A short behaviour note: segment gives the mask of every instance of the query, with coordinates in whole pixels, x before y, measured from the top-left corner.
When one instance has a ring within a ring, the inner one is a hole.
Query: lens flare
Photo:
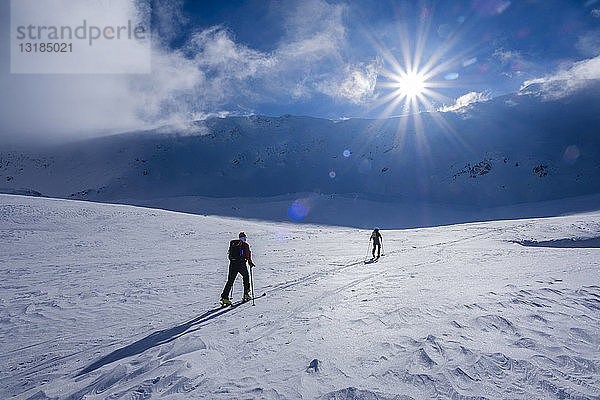
[[[580,152],[579,148],[575,145],[571,145],[566,148],[566,149],[564,153],[564,160],[570,164],[574,164],[580,156]]]
[[[308,209],[307,207],[303,202],[299,201],[295,201],[288,209],[288,216],[293,220],[297,222],[302,220],[306,217],[308,213]]]

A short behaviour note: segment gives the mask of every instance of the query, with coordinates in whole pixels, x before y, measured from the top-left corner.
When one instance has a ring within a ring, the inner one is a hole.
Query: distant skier
[[[373,249],[372,251],[373,259],[376,259],[375,254],[377,248],[377,258],[379,258],[380,256],[382,244],[382,236],[379,231],[379,228],[375,228],[370,238],[373,242]]]
[[[252,261],[250,247],[246,240],[246,236],[244,232],[239,232],[239,240],[231,240],[228,253],[228,257],[230,261],[228,275],[228,279],[221,296],[221,301],[222,305],[227,306],[232,304],[229,298],[229,294],[236,278],[238,273],[242,275],[244,290],[243,301],[247,301],[253,299],[250,295],[250,280],[248,270],[246,264],[247,260],[252,269],[255,265]]]

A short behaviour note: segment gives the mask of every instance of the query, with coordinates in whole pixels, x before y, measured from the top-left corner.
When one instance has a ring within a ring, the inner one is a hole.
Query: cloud
[[[319,47],[338,44],[345,37],[346,29],[343,23],[344,15],[347,11],[347,6],[343,4],[330,4],[322,0],[306,0],[287,10],[282,12],[285,20],[286,36],[283,41],[286,43],[299,43],[303,42],[315,44]],[[322,38],[324,36],[329,37],[333,42],[318,43],[312,39]]]
[[[381,60],[376,60],[365,65],[346,66],[345,74],[339,79],[335,79],[331,81],[322,82],[317,85],[319,90],[324,93],[338,99],[347,100],[354,104],[362,104],[374,99],[374,91],[377,81],[378,73],[382,65]]]
[[[501,62],[506,63],[523,60],[521,54],[517,51],[508,50],[500,49],[496,49],[493,54],[494,57],[498,58]]]
[[[490,96],[488,94],[481,92],[470,92],[466,94],[457,98],[455,104],[450,106],[444,106],[437,111],[444,112],[460,112],[464,111],[464,108],[472,104],[480,102],[484,102],[490,100]]]
[[[241,43],[229,29],[219,25],[194,31],[182,11],[183,1],[158,2],[157,39],[152,42],[152,73],[148,75],[13,75],[0,70],[0,84],[3,89],[0,101],[0,136],[13,135],[27,137],[34,135],[72,136],[93,135],[151,128],[162,125],[184,126],[188,121],[212,115],[251,111],[263,104],[288,104],[299,99],[308,100],[313,96],[325,94],[338,101],[361,105],[372,97],[378,69],[377,62],[350,61],[343,57],[348,46],[344,21],[346,6],[318,0],[305,1],[282,11],[282,23],[286,31],[271,51],[261,51]],[[8,25],[5,10],[1,10],[0,25]],[[170,41],[181,41],[177,49],[170,47]],[[9,45],[0,39],[0,51]]]
[[[592,17],[596,18],[600,18],[600,8],[595,8],[597,9],[592,9],[590,13],[591,13]]]
[[[19,141],[28,139],[61,138],[72,136],[89,136],[93,134],[111,133],[139,128],[140,120],[137,115],[140,108],[140,99],[131,99],[132,93],[128,86],[129,82],[124,76],[98,75],[91,79],[86,75],[52,75],[50,80],[48,75],[7,75],[0,77],[0,85],[3,89],[0,111],[0,138]]]
[[[493,54],[494,58],[498,59],[503,70],[502,74],[511,77],[515,74],[519,75],[523,69],[527,68],[529,64],[524,58],[520,52],[512,50],[496,49]]]
[[[231,31],[222,26],[213,26],[194,33],[180,51],[158,50],[152,78],[139,84],[151,107],[145,109],[145,120],[169,124],[171,119],[180,120],[240,108],[247,110],[261,104],[273,102],[284,104],[292,99],[308,98],[317,93],[322,93],[320,89],[323,82],[345,74],[348,68],[347,64],[340,55],[340,50],[345,44],[345,31],[342,21],[343,7],[314,0],[304,3],[284,14],[286,35],[271,52],[258,51],[238,42]],[[355,101],[355,97],[347,99],[351,102]]]
[[[195,54],[194,59],[198,67],[207,74],[214,74],[218,73],[229,78],[242,80],[248,77],[254,76],[272,67],[277,62],[274,58],[266,54],[236,43],[230,33],[219,26],[215,26],[194,35],[186,50],[191,53]]]
[[[154,18],[153,24],[154,34],[154,40],[158,40],[163,44],[168,45],[170,41],[175,40],[188,28],[190,21],[188,17],[183,13],[184,0],[169,0],[167,1],[154,1],[152,6]]]
[[[555,99],[565,97],[582,88],[588,85],[590,81],[600,80],[600,56],[597,57],[573,63],[569,68],[559,70],[557,73],[541,78],[525,81],[522,85],[520,91],[523,93],[528,93],[541,94],[544,98]]]
[[[600,29],[596,30],[590,31],[579,37],[575,45],[575,46],[580,52],[586,56],[595,56],[600,54]]]

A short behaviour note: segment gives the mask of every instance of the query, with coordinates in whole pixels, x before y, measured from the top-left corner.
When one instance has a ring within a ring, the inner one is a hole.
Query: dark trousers
[[[238,273],[241,274],[243,279],[244,293],[248,293],[250,290],[250,282],[248,270],[245,262],[234,261],[230,261],[228,279],[223,291],[221,298],[229,298],[229,294],[236,278]]]
[[[374,258],[375,256],[375,252],[377,248],[377,254],[378,258],[380,256],[381,248],[381,243],[379,242],[374,242],[373,245],[373,250],[372,252]]]

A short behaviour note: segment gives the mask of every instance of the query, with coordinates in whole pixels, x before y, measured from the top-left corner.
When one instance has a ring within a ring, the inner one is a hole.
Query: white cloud
[[[585,87],[591,80],[600,80],[600,56],[574,63],[568,69],[562,69],[556,73],[545,77],[526,81],[522,85],[520,91],[523,93],[538,93],[542,95],[546,98],[554,99],[566,96],[581,88]]]
[[[459,112],[464,111],[465,107],[478,102],[484,102],[490,100],[490,96],[488,94],[481,92],[470,92],[466,94],[457,98],[455,104],[450,106],[445,106],[441,107],[438,111],[445,112]]]
[[[286,33],[271,52],[259,51],[237,41],[233,34],[222,26],[216,26],[196,32],[180,50],[172,50],[165,44],[182,33],[181,28],[168,25],[170,20],[178,21],[174,26],[187,23],[181,11],[182,0],[169,3],[161,2],[163,21],[157,22],[161,40],[155,41],[152,51],[152,73],[148,75],[73,75],[55,76],[39,75],[17,76],[0,70],[0,85],[3,89],[0,100],[0,135],[74,135],[108,133],[130,130],[147,129],[164,124],[185,125],[186,121],[215,113],[239,110],[252,110],[261,103],[288,102],[299,98],[308,99],[315,94],[324,93],[341,101],[359,104],[372,97],[377,74],[376,63],[349,62],[342,56],[347,45],[344,21],[346,6],[329,4],[321,0],[312,0],[298,4],[296,8],[284,10],[283,17]],[[9,44],[0,39],[0,51]],[[6,17],[1,17],[0,25],[6,24]]]
[[[501,62],[506,63],[508,63],[516,61],[521,61],[522,57],[521,53],[517,51],[500,49],[496,49],[493,54],[494,57],[498,58]]]
[[[373,99],[379,69],[381,68],[381,60],[376,60],[365,65],[347,66],[345,73],[340,79],[336,79],[329,81],[322,82],[318,85],[318,89],[322,92],[338,99],[344,99],[356,104],[361,104]]]
[[[231,79],[244,79],[258,74],[273,66],[277,62],[274,58],[259,51],[253,50],[245,46],[237,44],[232,37],[231,34],[221,27],[216,26],[205,30],[193,36],[192,41],[187,45],[187,50],[195,54],[194,60],[199,68],[208,73],[218,73]]]
[[[340,4],[330,4],[322,0],[307,0],[299,3],[294,7],[283,12],[285,19],[285,26],[288,33],[284,39],[285,43],[291,43],[310,42],[310,38],[316,38],[323,34],[333,40],[334,45],[344,38],[346,30],[343,23],[344,14],[347,10],[347,6]],[[328,43],[322,43],[318,44],[312,41],[319,46],[328,46]]]
[[[600,54],[600,29],[596,30],[590,31],[579,37],[575,45],[575,46],[580,52],[586,56],[595,56]]]
[[[260,102],[286,101],[290,99],[307,98],[318,91],[322,82],[344,74],[348,67],[338,52],[345,44],[345,31],[342,21],[343,8],[315,0],[303,4],[288,14],[285,21],[288,31],[285,37],[273,51],[266,53],[239,43],[230,31],[221,26],[215,26],[196,33],[185,47],[184,52],[194,56],[186,58],[180,53],[163,54],[169,63],[198,68],[199,73],[183,73],[198,78],[189,81],[187,87],[177,88],[176,92],[186,96],[169,96],[164,90],[158,98],[162,105],[169,102],[178,103],[180,111],[192,108],[197,111],[210,112],[232,103],[252,105]]]
[[[600,9],[596,8],[597,9],[592,9],[591,11],[591,15],[595,18],[600,18]]]
[[[529,64],[524,58],[522,54],[518,51],[500,49],[496,49],[492,56],[499,60],[500,63],[503,68],[502,74],[512,78],[513,74],[519,75],[523,69],[527,68]]]

